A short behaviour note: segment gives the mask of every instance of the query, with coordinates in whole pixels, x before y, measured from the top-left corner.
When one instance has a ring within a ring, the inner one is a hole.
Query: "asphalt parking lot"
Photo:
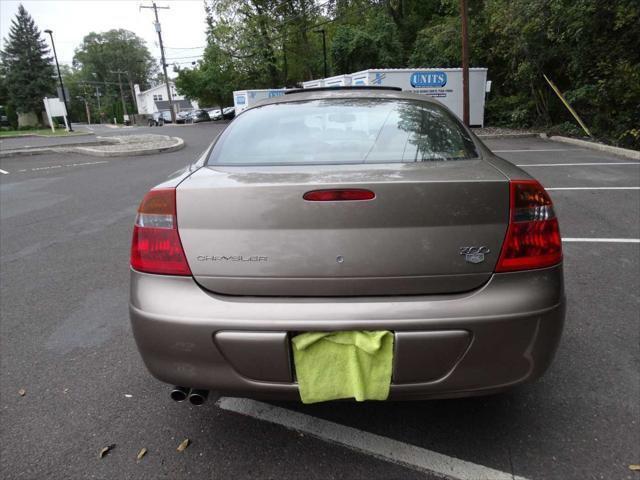
[[[307,406],[226,399],[199,407],[171,402],[167,386],[156,381],[145,371],[131,335],[127,311],[129,243],[136,208],[145,191],[194,159],[223,127],[217,124],[200,124],[186,127],[134,128],[131,133],[149,132],[183,137],[187,145],[182,151],[141,157],[100,159],[78,155],[46,155],[0,159],[0,205],[0,401],[1,421],[0,470],[7,479],[143,478],[319,478],[436,478],[445,471],[455,478],[602,479],[640,479],[628,466],[640,463],[640,162],[538,138],[486,140],[491,149],[533,174],[550,190],[560,221],[564,245],[568,310],[564,336],[554,363],[543,379],[505,394],[482,398],[402,403],[336,403]],[[175,449],[185,437],[192,443],[184,452]],[[102,460],[99,449],[116,444]],[[135,457],[144,446],[149,452],[138,462]]]

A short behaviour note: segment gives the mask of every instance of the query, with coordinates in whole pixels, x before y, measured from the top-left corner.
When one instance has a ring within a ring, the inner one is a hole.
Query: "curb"
[[[77,137],[82,136],[95,135],[95,132],[77,132],[79,133],[74,133],[70,135],[62,136],[51,135],[31,134],[19,134],[4,136],[0,136],[0,142],[2,139],[25,138],[58,138]]]
[[[30,156],[44,154],[53,153],[57,153],[63,147],[59,147],[56,149],[52,147],[45,147],[41,148],[36,148],[21,150],[8,150],[0,151],[0,158],[16,157],[21,156]]]
[[[122,157],[148,155],[160,153],[168,153],[182,149],[185,145],[184,139],[177,137],[167,137],[176,142],[172,145],[162,147],[133,150],[110,151],[100,150],[83,144],[73,145],[65,145],[42,147],[37,147],[21,150],[0,150],[0,158],[37,155],[55,153],[80,153],[92,156],[101,157]],[[106,145],[114,145],[114,142],[107,141],[93,143],[93,146]]]
[[[560,136],[552,136],[548,139],[554,141],[571,144],[595,150],[597,150],[637,160],[640,160],[640,151],[632,150],[619,147],[611,146],[583,140]]]
[[[540,137],[541,133],[535,133],[522,133],[500,134],[493,134],[477,135],[478,138],[483,139],[493,139],[524,138],[529,138]]]
[[[133,150],[113,151],[106,151],[88,147],[81,146],[77,147],[73,147],[75,151],[93,156],[102,157],[121,157],[134,156],[149,155],[159,153],[168,153],[182,149],[185,145],[184,139],[177,137],[168,137],[176,142],[172,145],[164,147]]]

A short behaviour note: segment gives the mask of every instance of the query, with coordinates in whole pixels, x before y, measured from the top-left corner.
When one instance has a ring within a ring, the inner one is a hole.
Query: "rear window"
[[[469,159],[478,156],[473,142],[458,120],[442,107],[427,102],[386,99],[342,98],[273,104],[249,110],[238,117],[221,136],[211,153],[208,164],[221,165],[276,165],[389,163],[445,161]]]

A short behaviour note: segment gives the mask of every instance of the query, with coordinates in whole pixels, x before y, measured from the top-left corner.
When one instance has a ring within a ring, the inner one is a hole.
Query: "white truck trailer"
[[[400,87],[402,90],[432,96],[452,110],[461,119],[463,115],[462,68],[416,68],[414,69],[370,69],[351,74],[351,85],[374,85]],[[487,88],[487,68],[469,68],[469,82],[470,126],[484,126],[484,116],[485,94]]]
[[[264,89],[248,90],[234,91],[233,94],[235,111],[236,115],[240,113],[244,110],[252,106],[259,101],[266,99],[283,95],[284,95],[285,91],[284,87],[279,89]]]

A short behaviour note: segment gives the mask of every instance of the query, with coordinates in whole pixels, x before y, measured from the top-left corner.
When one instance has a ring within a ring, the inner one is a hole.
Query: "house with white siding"
[[[134,84],[134,90],[136,97],[139,114],[152,114],[161,111],[169,111],[169,100],[168,98],[166,84],[162,83],[142,92],[138,84]],[[185,96],[178,94],[174,83],[170,81],[170,89],[172,96],[172,100],[178,111],[193,110],[199,108],[197,102],[187,99]]]

